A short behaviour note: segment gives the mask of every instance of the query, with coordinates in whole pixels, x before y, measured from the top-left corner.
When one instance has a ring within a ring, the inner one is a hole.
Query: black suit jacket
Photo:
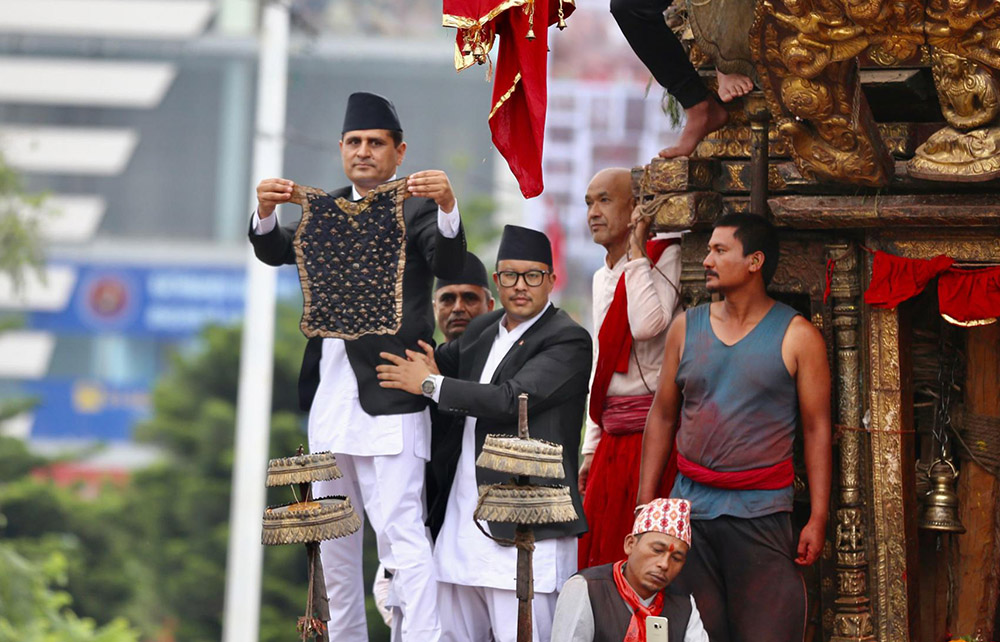
[[[578,455],[590,374],[592,343],[590,335],[564,312],[551,305],[511,348],[498,367],[489,384],[478,383],[498,330],[503,310],[487,313],[474,319],[459,339],[438,347],[435,352],[438,367],[446,379],[442,382],[438,405],[438,411],[464,417],[470,415],[478,419],[475,438],[477,455],[482,449],[487,434],[517,435],[519,393],[528,392],[528,419],[530,436],[562,445],[566,478],[562,480],[532,478],[531,483],[568,485],[579,518],[572,522],[535,527],[536,540],[582,534],[587,528],[577,487]],[[434,530],[442,523],[461,448],[464,423],[457,422],[432,455],[444,471],[444,481],[430,510],[428,523]],[[509,483],[509,475],[476,467],[477,484]],[[489,523],[494,536],[514,538],[514,524]]]
[[[416,412],[427,406],[427,399],[398,390],[380,388],[374,367],[384,362],[378,355],[383,351],[405,356],[405,349],[416,347],[418,340],[432,341],[434,322],[431,301],[434,277],[457,278],[462,274],[465,258],[465,237],[463,228],[453,240],[440,235],[437,225],[438,205],[431,199],[411,197],[404,201],[404,220],[406,228],[406,261],[403,279],[403,312],[401,326],[396,335],[370,335],[345,342],[347,355],[358,382],[360,405],[369,415],[386,415]],[[250,224],[249,238],[257,258],[266,264],[276,266],[296,263],[293,241],[298,223],[286,226],[277,226],[268,234],[256,235]],[[302,411],[310,410],[320,379],[319,365],[322,352],[322,337],[312,337],[307,343],[299,378],[299,400]],[[330,193],[335,197],[351,198],[351,186]]]

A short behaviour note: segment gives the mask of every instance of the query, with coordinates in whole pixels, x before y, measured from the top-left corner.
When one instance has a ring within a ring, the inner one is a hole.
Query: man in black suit
[[[362,505],[377,538],[380,562],[393,574],[396,597],[403,613],[401,632],[403,641],[434,641],[441,638],[431,546],[426,534],[423,502],[424,468],[430,452],[430,424],[427,399],[380,387],[374,372],[380,353],[404,354],[405,348],[433,336],[431,287],[434,276],[453,278],[462,272],[465,256],[465,241],[453,188],[444,171],[431,170],[412,173],[406,182],[410,196],[402,206],[405,225],[405,267],[402,278],[402,321],[396,334],[368,335],[355,339],[311,338],[307,345],[299,381],[300,405],[309,412],[309,450],[335,452],[343,478],[314,485],[314,496],[347,495],[359,510]],[[385,97],[357,92],[349,97],[340,146],[344,170],[352,184],[331,194],[357,201],[393,176],[405,157],[406,145],[394,106]],[[361,568],[362,536],[360,531],[349,537],[322,543],[321,552],[331,609],[330,638],[343,642],[368,642]],[[277,226],[274,214],[276,205],[290,201],[294,183],[288,179],[265,179],[257,186],[258,208],[251,221],[250,238],[257,258],[270,265],[295,263],[294,237],[296,226]]]
[[[442,345],[431,354],[410,350],[408,360],[387,352],[382,355],[391,364],[378,367],[381,386],[435,399],[439,411],[465,417],[463,431],[454,430],[447,438],[460,442],[451,461],[444,463],[450,469],[440,495],[447,500],[429,518],[443,521],[434,549],[440,590],[439,603],[445,640],[479,640],[492,638],[500,642],[516,640],[515,549],[500,546],[480,533],[472,517],[478,497],[477,485],[508,481],[508,475],[476,468],[474,463],[488,433],[517,435],[518,395],[525,391],[529,396],[528,418],[532,437],[562,444],[565,473],[579,518],[573,522],[537,527],[534,557],[534,622],[538,640],[548,641],[557,591],[576,570],[576,538],[587,529],[576,484],[580,435],[587,392],[592,345],[589,334],[566,314],[548,301],[556,276],[552,271],[551,247],[544,233],[507,225],[498,252],[497,271],[493,276],[504,309],[475,318],[458,340]],[[489,522],[486,526],[494,537],[513,538],[513,525]]]

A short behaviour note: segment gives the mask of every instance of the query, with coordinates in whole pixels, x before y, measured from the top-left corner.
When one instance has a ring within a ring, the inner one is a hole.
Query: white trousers
[[[355,456],[336,454],[337,464],[343,475],[340,479],[314,483],[313,496],[317,498],[333,495],[347,495],[360,516],[362,506],[376,537],[380,562],[393,574],[393,588],[403,617],[394,619],[393,628],[401,627],[401,639],[405,642],[437,642],[442,637],[438,614],[436,579],[430,542],[424,523],[423,492],[425,459],[415,456],[412,431],[404,425],[403,449],[399,454],[387,456]],[[365,608],[365,590],[362,574],[362,529],[348,537],[321,542],[320,549],[330,607],[330,639],[340,642],[368,642]]]
[[[517,642],[518,602],[515,591],[509,590],[470,586],[439,582],[438,603],[440,609],[443,634],[442,640],[449,642]],[[532,602],[532,642],[549,642],[558,592],[546,593],[535,593]]]

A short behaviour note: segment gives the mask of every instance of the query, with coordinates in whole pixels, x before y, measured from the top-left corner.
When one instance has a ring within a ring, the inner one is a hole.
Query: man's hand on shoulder
[[[378,356],[391,363],[387,365],[376,366],[377,376],[380,381],[379,385],[384,388],[397,389],[416,395],[422,394],[421,385],[426,378],[431,374],[430,370],[423,356],[408,350],[408,355],[412,355],[410,360],[388,352],[381,352]]]
[[[259,218],[266,218],[273,214],[277,205],[289,202],[295,184],[291,180],[279,178],[270,178],[262,180],[257,186],[256,191],[258,206],[257,210]]]
[[[453,211],[456,205],[456,199],[450,181],[445,172],[438,170],[426,170],[410,174],[407,181],[407,187],[412,196],[429,198],[435,201],[443,213],[449,213]]]
[[[428,343],[422,340],[418,340],[418,344],[422,351],[422,353],[410,350],[405,351],[410,360],[422,360],[431,374],[439,375],[440,371],[437,365],[434,353],[434,348]]]

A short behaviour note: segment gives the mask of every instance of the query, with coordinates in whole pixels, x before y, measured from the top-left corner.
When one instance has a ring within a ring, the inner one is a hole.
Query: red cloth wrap
[[[874,307],[883,308],[894,308],[900,303],[922,292],[929,281],[949,268],[955,260],[942,254],[929,260],[900,257],[881,251],[875,251],[871,282],[864,296],[865,302]]]
[[[1000,317],[1000,266],[977,269],[961,269],[953,268],[941,275],[938,281],[938,293],[939,311],[958,321],[966,322],[984,320]]]
[[[631,608],[633,613],[623,642],[646,642],[646,630],[645,623],[647,617],[661,614],[663,607],[664,595],[663,591],[658,591],[649,606],[644,605],[638,595],[624,577],[623,570],[626,560],[620,560],[613,566],[613,576],[616,587],[620,596]]]
[[[603,427],[602,421],[609,384],[614,373],[627,373],[633,340],[628,319],[627,297],[624,273],[619,280],[611,303],[598,333],[598,358],[591,390],[589,406],[589,416],[594,422]],[[654,266],[668,247],[680,241],[676,238],[670,239],[652,239],[646,243],[646,254]]]
[[[536,0],[511,3],[505,8],[509,0],[443,0],[444,25],[458,27],[456,66],[461,70],[473,63],[468,59],[463,60],[461,54],[470,41],[479,45],[484,53],[491,49],[494,34],[500,37],[489,123],[494,144],[507,161],[525,197],[529,198],[539,195],[543,189],[541,160],[547,99],[547,78],[548,27],[558,21],[560,0]],[[575,7],[571,0],[562,0],[563,17],[569,16]],[[535,38],[528,41],[529,23]]]
[[[679,472],[695,482],[716,488],[732,490],[778,490],[792,485],[794,478],[793,464],[791,457],[771,466],[746,470],[725,472],[712,470],[690,460],[678,452],[677,459],[677,464]]]
[[[638,396],[619,396],[607,397],[603,415],[603,431],[607,434],[620,435],[643,431],[646,419],[653,400],[653,394]]]
[[[588,524],[588,531],[581,536],[578,546],[578,568],[582,569],[621,560],[624,538],[631,530],[635,515],[633,511],[638,490],[644,424],[652,399],[652,395],[631,397],[608,397],[605,415],[604,433],[594,454],[583,500],[584,514]],[[656,497],[669,497],[677,472],[676,451],[674,447],[656,493]]]

